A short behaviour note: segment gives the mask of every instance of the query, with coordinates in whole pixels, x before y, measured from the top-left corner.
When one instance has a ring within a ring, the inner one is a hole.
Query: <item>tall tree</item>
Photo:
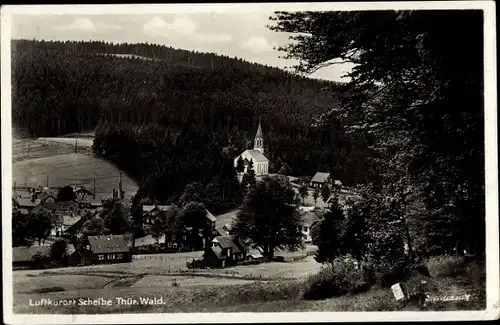
[[[344,213],[340,206],[337,198],[333,198],[331,203],[326,212],[318,223],[315,224],[311,229],[312,243],[318,247],[315,257],[315,260],[320,263],[332,263],[338,257],[346,254],[349,250],[349,248],[346,244],[346,223]]]
[[[299,187],[298,192],[299,195],[302,199],[302,203],[305,204],[305,199],[309,194],[309,189],[307,185],[308,184],[304,184]]]
[[[240,155],[237,161],[236,171],[239,173],[243,173],[244,171],[244,162],[241,156]]]
[[[262,182],[257,183],[249,192],[244,202],[242,210],[238,215],[235,225],[232,231],[237,235],[242,237],[251,239],[255,246],[261,248],[265,257],[272,259],[277,249],[285,249],[294,250],[302,246],[301,219],[295,204],[295,192],[289,180],[284,176],[265,176]]]
[[[54,224],[54,217],[51,211],[42,207],[38,207],[30,211],[29,215],[28,224],[28,233],[33,239],[38,241],[39,245],[41,245],[43,240],[49,236],[52,228]]]
[[[329,186],[323,186],[321,189],[321,197],[324,203],[327,203],[331,196],[331,191]]]
[[[57,201],[75,201],[77,197],[72,187],[68,185],[59,190],[58,194],[57,195]]]
[[[484,170],[483,41],[483,11],[445,10],[421,11],[300,12],[277,12],[273,19],[276,23],[271,30],[294,33],[293,42],[281,48],[288,58],[298,60],[297,72],[311,73],[322,67],[334,64],[335,59],[356,64],[348,75],[351,81],[347,84],[342,108],[323,115],[320,124],[338,118],[353,132],[368,131],[377,138],[376,146],[381,154],[378,164],[383,186],[413,184],[421,189],[428,210],[433,210],[431,201],[438,206],[451,205],[458,217],[453,227],[470,249],[480,258],[485,248]],[[460,62],[469,62],[464,69],[455,69]],[[444,27],[440,21],[447,21]]]
[[[316,187],[313,192],[313,197],[315,206],[317,206],[317,200],[320,196],[320,189]]]
[[[159,217],[156,217],[151,226],[148,230],[149,234],[154,238],[157,243],[159,242],[159,238],[165,233],[166,228],[165,223],[163,219]]]

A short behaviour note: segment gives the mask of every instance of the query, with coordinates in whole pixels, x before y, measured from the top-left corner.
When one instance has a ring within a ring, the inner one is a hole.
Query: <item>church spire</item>
[[[264,139],[263,138],[263,134],[261,124],[261,119],[259,116],[259,122],[257,131],[254,142],[254,150],[258,150],[259,151],[262,153],[264,153],[264,147],[263,143]]]

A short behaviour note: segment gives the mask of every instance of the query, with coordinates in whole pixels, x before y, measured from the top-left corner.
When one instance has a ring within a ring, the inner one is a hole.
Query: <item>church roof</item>
[[[257,130],[256,137],[263,137],[263,134],[261,126],[260,119],[259,120],[258,128]]]
[[[256,150],[247,150],[246,152],[251,155],[253,159],[254,159],[258,162],[267,162],[269,161],[268,158],[263,155],[260,151]]]

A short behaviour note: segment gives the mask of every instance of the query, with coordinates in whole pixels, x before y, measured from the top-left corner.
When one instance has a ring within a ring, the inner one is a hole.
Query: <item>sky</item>
[[[267,24],[274,23],[268,19],[273,13],[269,12],[233,12],[223,13],[211,12],[156,14],[114,14],[70,15],[63,14],[53,15],[46,14],[38,15],[13,15],[11,28],[12,38],[56,40],[99,40],[118,43],[125,42],[131,43],[144,42],[160,44],[176,48],[234,56],[253,62],[284,68],[294,65],[296,61],[283,59],[278,56],[285,54],[272,49],[278,46],[287,44],[289,35],[272,31],[266,28]],[[338,64],[322,69],[310,76],[315,78],[338,81],[348,81],[343,76],[352,66],[348,64]]]

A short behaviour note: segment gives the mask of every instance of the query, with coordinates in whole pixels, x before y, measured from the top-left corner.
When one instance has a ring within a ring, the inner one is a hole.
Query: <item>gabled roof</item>
[[[209,211],[207,209],[206,212],[207,214],[206,215],[208,219],[212,222],[215,222],[216,220],[215,216]]]
[[[63,215],[57,215],[57,218],[58,222],[65,226],[72,226],[79,221],[82,217],[78,215],[74,216],[66,214],[61,214]]]
[[[41,204],[41,199],[36,199],[34,200],[30,198],[16,198],[18,199],[13,199],[17,204],[19,207],[24,208],[33,208]]]
[[[97,254],[104,253],[121,253],[129,251],[129,246],[128,242],[123,235],[108,235],[104,236],[88,236],[88,241],[90,245],[93,252]]]
[[[34,255],[38,253],[45,254],[50,254],[51,246],[33,246],[29,247],[24,246],[20,247],[13,247],[12,262],[27,262],[31,261]],[[73,244],[67,243],[67,253],[70,254],[74,253],[75,249]]]
[[[167,212],[173,209],[173,205],[158,205],[156,206],[159,211],[162,211]]]
[[[232,248],[233,253],[241,253],[245,251],[246,251],[246,245],[240,240],[235,238],[235,236],[230,235],[228,236],[219,236],[215,238],[214,238],[213,242],[215,242],[219,243],[221,248],[224,249],[228,248]]]
[[[263,156],[265,155],[260,152],[261,151],[255,150],[246,150],[244,153],[246,152],[247,153],[254,159],[258,162],[267,162],[269,161],[267,157]]]
[[[301,213],[302,221],[302,225],[306,227],[311,227],[315,222],[320,220],[320,218],[313,212],[312,212],[306,211],[308,212],[303,212]]]
[[[42,204],[43,209],[44,208],[52,211],[60,209],[60,205],[58,203],[49,201]]]
[[[73,201],[59,201],[61,202],[56,202],[60,207],[62,209],[70,209],[70,208],[75,211],[79,209],[79,207],[77,203]]]
[[[134,245],[137,247],[141,246],[145,246],[152,245],[157,243],[156,239],[155,239],[150,235],[145,236],[140,238],[136,238],[134,241]],[[159,237],[158,243],[165,243],[165,235],[163,235]]]
[[[330,173],[321,172],[317,172],[312,179],[311,182],[324,183],[325,183],[330,176]]]
[[[341,181],[339,180],[334,180],[334,182],[333,183],[338,186],[342,186],[343,185]]]
[[[15,262],[27,262],[31,261],[33,256],[38,253],[47,254],[50,252],[50,246],[34,246],[28,247],[22,246],[24,247],[13,247],[12,256],[12,261]]]

